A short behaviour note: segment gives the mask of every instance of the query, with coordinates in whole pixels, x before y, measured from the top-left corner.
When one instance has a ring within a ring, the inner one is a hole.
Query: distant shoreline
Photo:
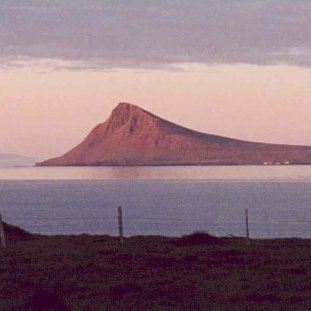
[[[261,163],[255,164],[250,164],[228,163],[212,163],[204,164],[200,163],[196,164],[192,163],[178,163],[174,164],[174,163],[167,164],[163,163],[159,164],[96,164],[98,163],[92,164],[79,164],[57,165],[48,165],[37,163],[31,167],[166,167],[173,166],[171,167],[196,166],[200,166],[204,167],[209,166],[261,166],[265,167],[282,166],[290,166],[311,165],[311,163],[291,163],[285,164],[281,163],[277,164],[259,164]]]

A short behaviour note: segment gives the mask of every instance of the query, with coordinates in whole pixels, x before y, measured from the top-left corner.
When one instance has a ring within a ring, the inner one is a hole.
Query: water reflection
[[[148,167],[30,167],[8,168],[0,168],[0,180],[95,180],[118,179],[139,179],[190,180],[243,181],[274,180],[280,181],[284,180],[295,181],[311,181],[311,165],[303,166],[205,166],[170,166]]]

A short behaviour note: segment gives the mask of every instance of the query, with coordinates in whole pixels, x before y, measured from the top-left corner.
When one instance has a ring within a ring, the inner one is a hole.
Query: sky
[[[292,144],[311,145],[311,2],[307,0],[148,0],[74,0],[1,0],[0,8],[0,153],[16,153],[43,159],[62,154],[80,142],[95,125],[107,119],[112,109],[120,102],[130,102],[169,120],[199,131],[255,141]]]

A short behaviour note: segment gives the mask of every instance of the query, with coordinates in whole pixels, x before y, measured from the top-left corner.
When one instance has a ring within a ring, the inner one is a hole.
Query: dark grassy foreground
[[[248,252],[245,248],[245,240],[237,238],[214,238],[208,235],[198,234],[180,238],[150,237],[134,237],[126,239],[123,247],[115,237],[103,236],[33,236],[15,228],[6,226],[9,242],[7,249],[0,248],[0,310],[311,310],[311,240],[294,239],[262,240],[253,240]]]

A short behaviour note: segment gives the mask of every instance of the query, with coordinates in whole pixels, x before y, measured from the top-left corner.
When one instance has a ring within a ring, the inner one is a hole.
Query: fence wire
[[[150,217],[123,217],[124,236],[146,235],[178,236],[198,231],[206,232],[218,236],[245,236],[246,224],[242,216],[240,219],[217,218],[188,218]],[[95,217],[97,216],[83,217],[74,216],[68,217],[39,217],[29,217],[9,218],[3,220],[7,222],[21,227],[26,230],[36,233],[52,235],[57,234],[101,234],[118,235],[118,217]],[[311,220],[303,219],[299,219],[292,221],[283,221],[271,219],[267,220],[258,218],[249,218],[248,223],[251,238],[284,238],[288,237],[311,238]]]

